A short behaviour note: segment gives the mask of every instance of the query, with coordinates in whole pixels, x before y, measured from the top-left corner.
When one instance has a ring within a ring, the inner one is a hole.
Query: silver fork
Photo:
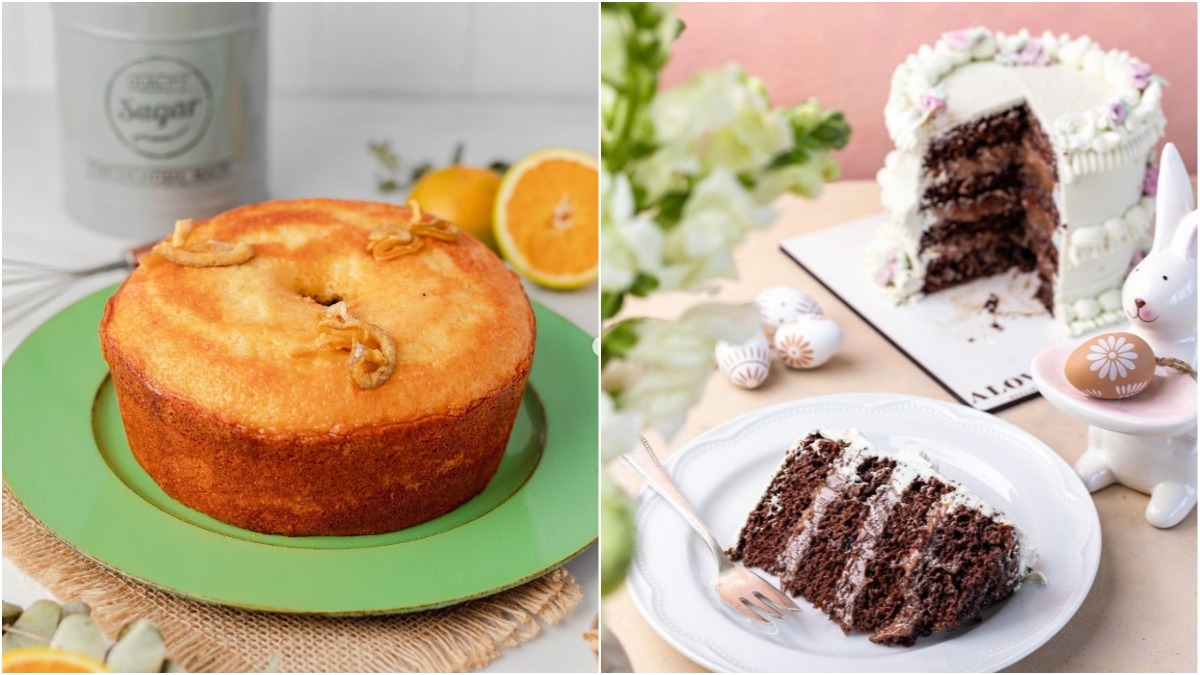
[[[726,605],[748,619],[763,624],[771,624],[770,618],[783,619],[784,613],[801,611],[791,598],[751,571],[730,561],[722,547],[708,530],[699,516],[688,503],[665,471],[645,437],[639,435],[642,447],[622,456],[622,461],[686,520],[701,537],[716,561],[718,569],[717,594]]]

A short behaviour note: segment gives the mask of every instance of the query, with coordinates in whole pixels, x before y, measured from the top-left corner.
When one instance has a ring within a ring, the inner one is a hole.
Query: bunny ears
[[[1197,219],[1191,182],[1185,166],[1175,146],[1169,142],[1164,148],[1161,157],[1157,184],[1155,233],[1153,249],[1158,250],[1168,248],[1185,257],[1195,257]]]

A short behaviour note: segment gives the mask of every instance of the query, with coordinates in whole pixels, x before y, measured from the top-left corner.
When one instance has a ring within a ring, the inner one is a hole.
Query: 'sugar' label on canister
[[[213,93],[211,85],[199,69],[178,57],[152,56],[128,63],[114,74],[106,88],[106,107],[110,127],[123,144],[141,156],[153,159],[168,159],[183,154],[200,142],[208,128],[212,117]]]

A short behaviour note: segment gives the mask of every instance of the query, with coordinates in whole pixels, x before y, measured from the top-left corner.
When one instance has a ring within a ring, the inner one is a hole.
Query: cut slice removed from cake
[[[730,553],[730,558],[779,576],[784,591],[812,602],[847,633],[854,631],[870,634],[870,641],[885,645],[912,646],[918,638],[981,620],[984,610],[1010,596],[1031,573],[1037,552],[1014,523],[959,484],[942,475],[922,453],[908,448],[892,451],[875,447],[857,430],[820,429],[800,439],[790,447],[764,494],[750,513]]]

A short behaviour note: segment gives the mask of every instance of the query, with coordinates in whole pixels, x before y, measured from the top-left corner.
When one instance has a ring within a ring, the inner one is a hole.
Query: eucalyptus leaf
[[[173,660],[167,659],[164,663],[161,673],[184,673],[189,672],[183,668],[180,664]]]
[[[84,602],[80,601],[73,601],[62,606],[62,613],[64,617],[71,615],[81,614],[86,616],[91,614],[91,607]]]
[[[3,649],[6,651],[14,648],[27,646],[46,645],[54,633],[61,618],[62,608],[56,603],[50,600],[38,600],[29,606],[11,626],[13,630],[6,632],[3,638]]]
[[[115,672],[138,673],[147,673],[160,672],[163,666],[165,655],[165,641],[160,631],[152,622],[143,619],[133,622],[122,629],[120,637],[109,651],[106,665]]]
[[[18,619],[24,609],[21,606],[10,603],[6,601],[3,604],[3,625],[8,626]]]
[[[50,646],[56,648],[88,656],[103,663],[107,647],[105,637],[89,615],[81,613],[67,614],[62,620],[50,641]]]

